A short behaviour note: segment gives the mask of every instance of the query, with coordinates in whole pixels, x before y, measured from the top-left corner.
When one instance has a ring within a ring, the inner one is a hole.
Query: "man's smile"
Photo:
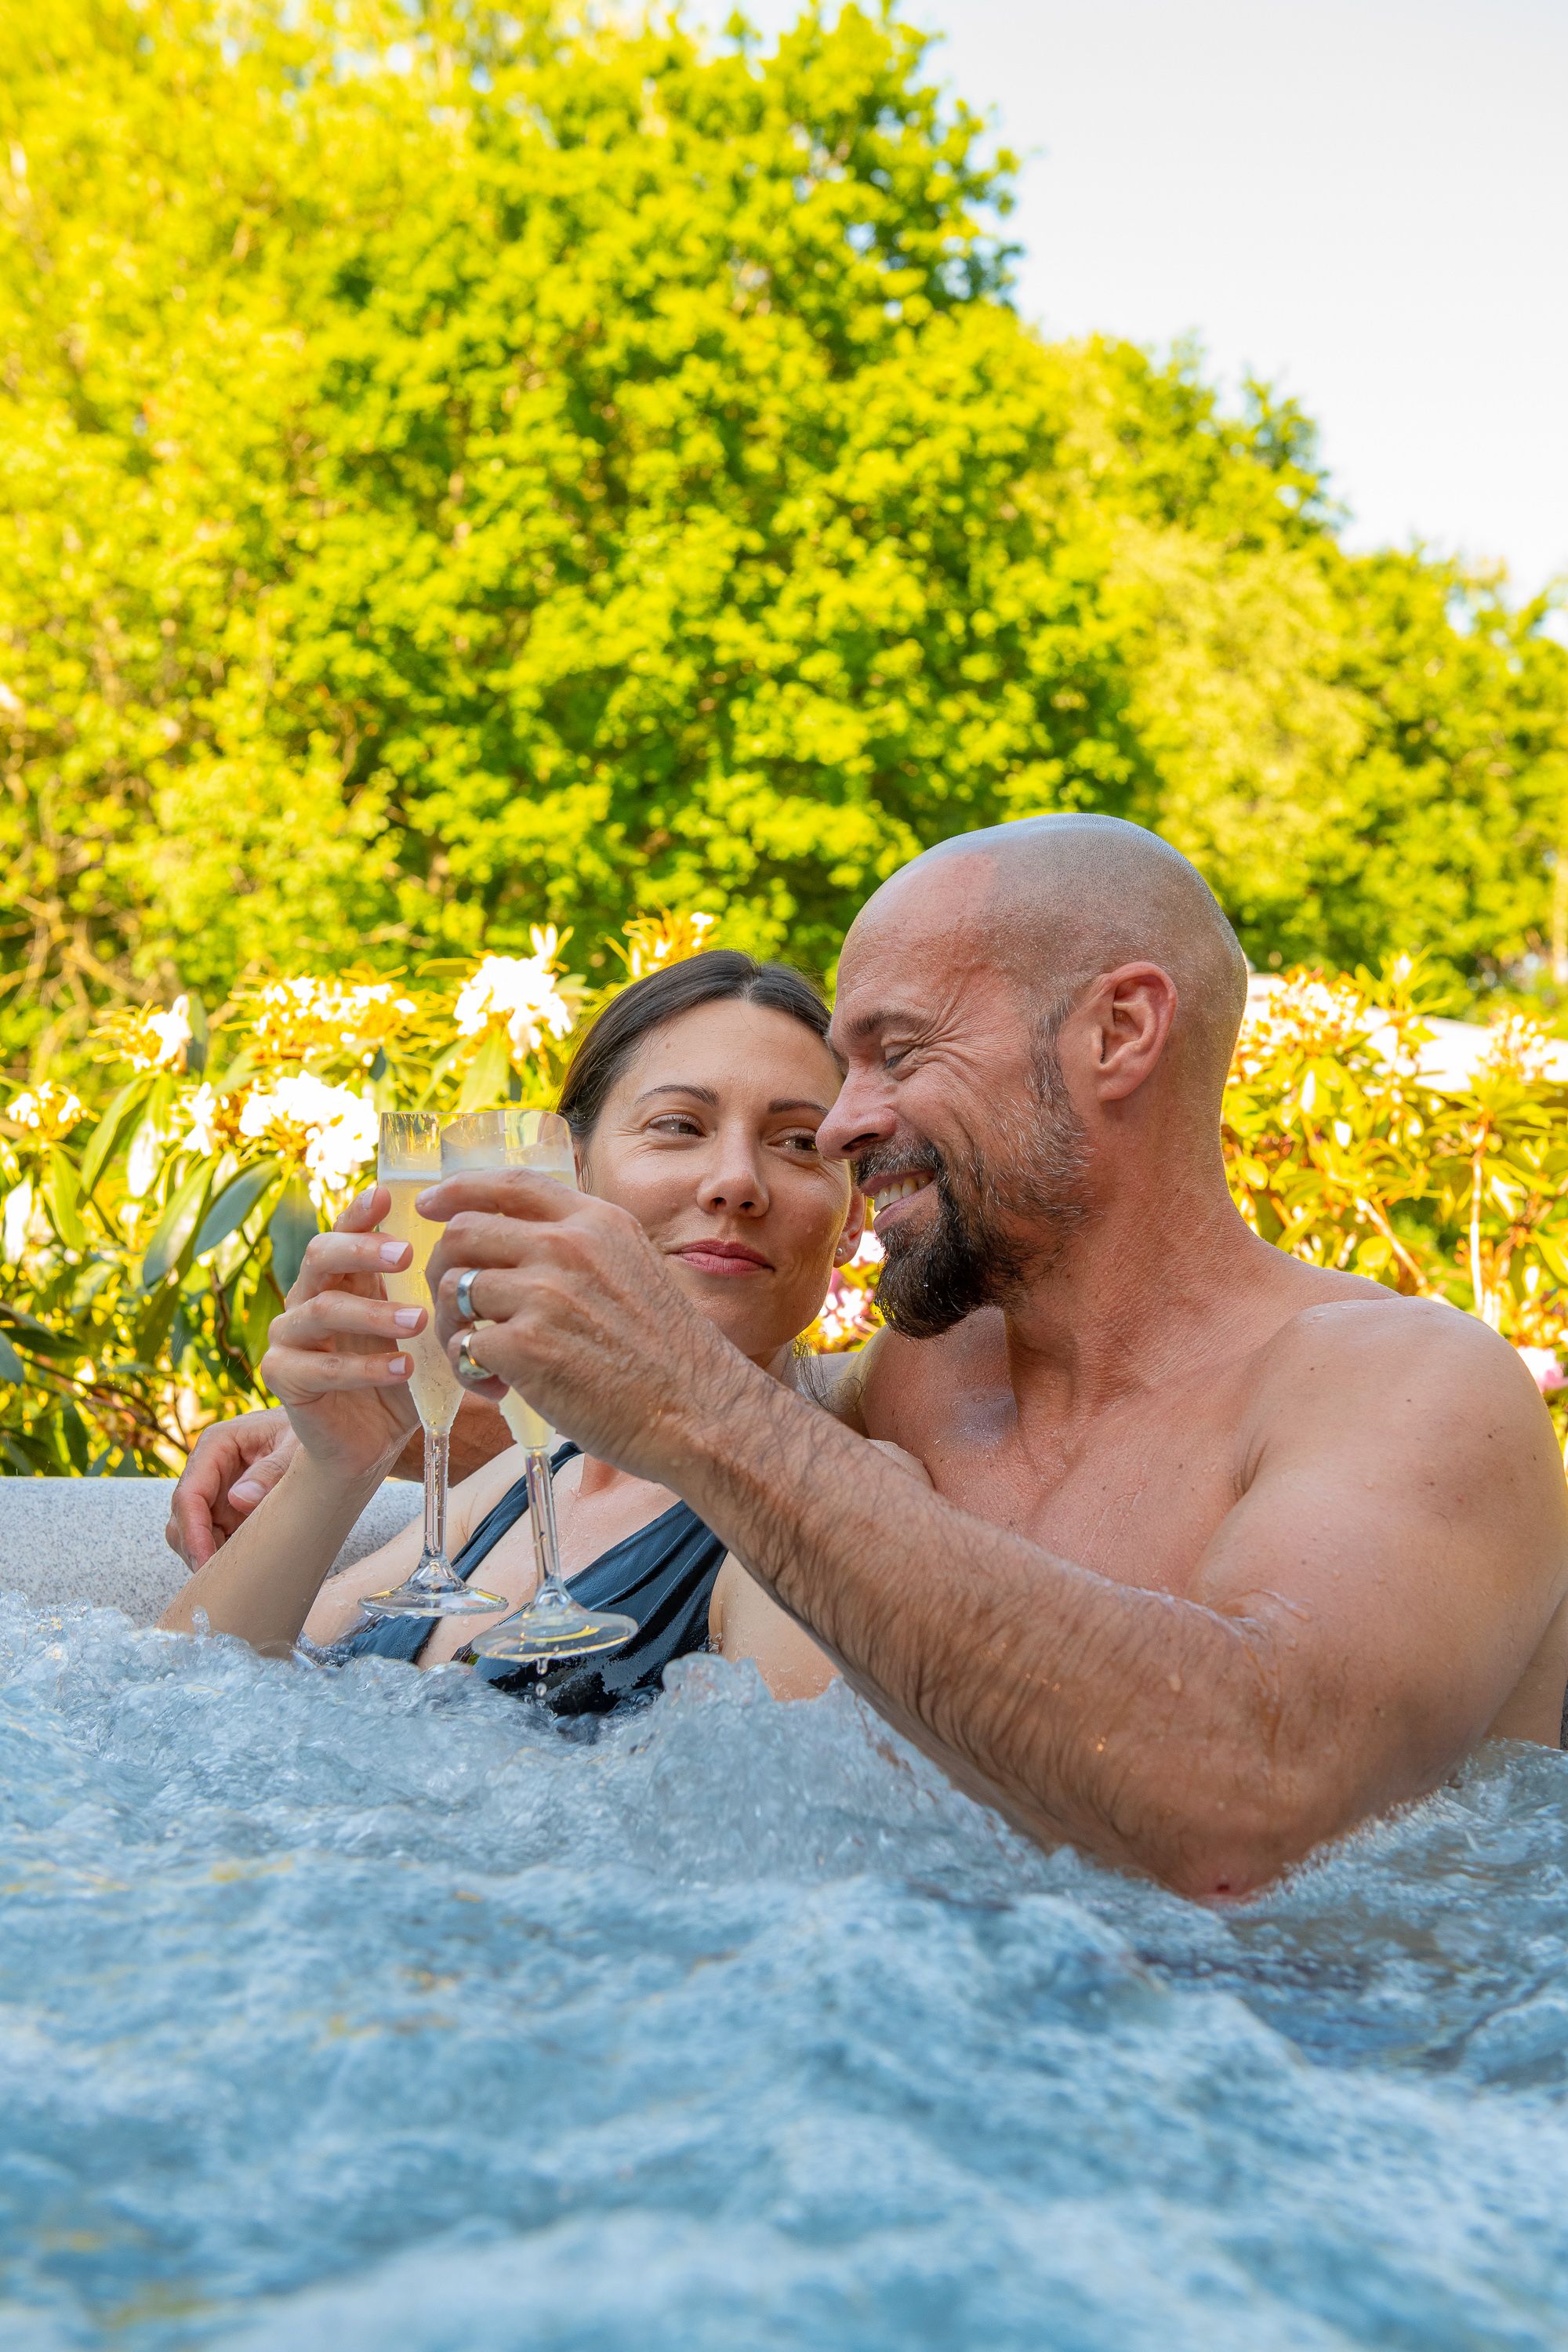
[[[930,1188],[931,1180],[926,1176],[910,1174],[886,1179],[874,1184],[869,1193],[874,1229],[880,1233],[886,1223],[902,1213],[904,1203]]]

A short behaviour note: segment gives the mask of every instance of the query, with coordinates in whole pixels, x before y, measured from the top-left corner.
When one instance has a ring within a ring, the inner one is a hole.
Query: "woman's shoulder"
[[[486,1516],[496,1507],[524,1476],[523,1449],[514,1444],[504,1449],[452,1487],[448,1500],[448,1549],[454,1551],[472,1536]]]
[[[820,1355],[805,1349],[794,1359],[792,1384],[805,1401],[825,1411],[862,1435],[866,1434],[862,1410],[865,1392],[889,1334],[879,1329],[859,1349]]]

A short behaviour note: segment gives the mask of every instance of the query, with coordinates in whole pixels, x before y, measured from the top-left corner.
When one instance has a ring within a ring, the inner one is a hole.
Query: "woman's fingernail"
[[[405,1356],[399,1355],[389,1360],[388,1370],[395,1377],[402,1377],[407,1375],[411,1369],[410,1360]]]
[[[229,1501],[244,1507],[247,1507],[262,1498],[265,1489],[258,1484],[247,1479],[236,1484],[229,1491]]]
[[[388,1242],[382,1244],[380,1252],[382,1262],[389,1266],[397,1265],[403,1256],[406,1244],[396,1242]]]
[[[421,1321],[423,1310],[413,1307],[397,1309],[394,1320],[396,1328],[402,1330],[410,1331],[416,1329]]]

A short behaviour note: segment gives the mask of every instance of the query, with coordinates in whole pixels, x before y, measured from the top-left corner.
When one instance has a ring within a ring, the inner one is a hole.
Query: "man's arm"
[[[691,1464],[665,1474],[881,1712],[964,1785],[1039,1839],[1065,1838],[1195,1895],[1243,1895],[1368,1815],[1426,1792],[1480,1739],[1524,1669],[1564,1591],[1568,1510],[1550,1421],[1511,1350],[1479,1325],[1439,1307],[1420,1314],[1357,1304],[1314,1310],[1278,1351],[1252,1483],[1209,1544],[1190,1601],[1096,1576],[889,1475],[847,1435],[801,1425],[779,1398],[742,1441],[738,1417],[703,1433]]]
[[[431,1210],[454,1218],[431,1269],[449,1335],[458,1268],[486,1265],[489,1324],[470,1348],[586,1448],[679,1492],[888,1718],[968,1789],[1043,1841],[1068,1840],[1195,1895],[1242,1895],[1375,1810],[1426,1791],[1485,1732],[1532,1654],[1563,1590],[1568,1507],[1549,1420],[1530,1380],[1503,1341],[1454,1310],[1404,1302],[1335,1305],[1298,1318],[1264,1375],[1275,1392],[1256,1408],[1259,1441],[1243,1499],[1216,1530],[1187,1600],[1115,1581],[956,1509],[746,1362],[673,1286],[649,1244],[624,1212],[523,1175],[444,1182]]]

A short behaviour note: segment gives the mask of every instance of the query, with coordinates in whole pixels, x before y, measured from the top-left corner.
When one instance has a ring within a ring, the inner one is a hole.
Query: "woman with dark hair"
[[[797,1339],[860,1236],[864,1212],[844,1164],[820,1156],[815,1136],[840,1086],[822,999],[794,970],[719,950],[639,980],[615,998],[586,1033],[570,1066],[559,1105],[573,1131],[581,1187],[632,1213],[688,1291],[744,1357],[785,1382],[798,1380]],[[458,1660],[495,1618],[365,1620],[364,1598],[403,1580],[419,1553],[418,1527],[329,1582],[329,1570],[348,1529],[407,1444],[416,1421],[400,1341],[415,1311],[386,1303],[379,1273],[406,1250],[374,1233],[389,1202],[374,1186],[310,1245],[261,1367],[300,1444],[281,1481],[191,1580],[162,1622],[186,1631],[200,1610],[212,1628],[275,1650],[303,1643],[332,1660],[377,1654],[430,1665]],[[824,1654],[760,1589],[682,1501],[566,1444],[554,1455],[554,1486],[565,1572],[586,1606],[628,1612],[640,1631],[621,1653],[535,1672],[484,1659],[472,1662],[488,1679],[542,1695],[558,1713],[597,1713],[652,1696],[673,1658],[705,1647],[755,1660],[777,1696],[811,1696],[835,1671]],[[514,1607],[532,1591],[533,1563],[520,1453],[510,1448],[452,1490],[450,1526],[455,1566]]]

